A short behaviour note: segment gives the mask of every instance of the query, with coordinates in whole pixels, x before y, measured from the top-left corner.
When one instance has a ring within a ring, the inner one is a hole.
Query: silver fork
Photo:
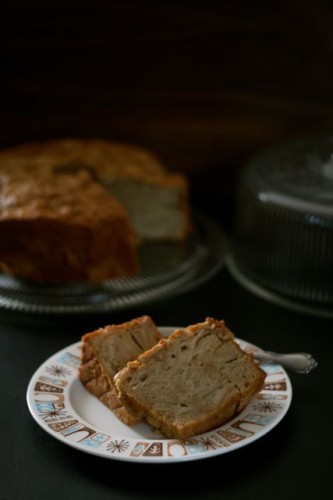
[[[311,372],[318,364],[316,360],[308,353],[289,353],[283,354],[267,351],[262,351],[260,352],[253,352],[254,358],[260,363],[277,363],[288,369],[301,374],[307,374]]]

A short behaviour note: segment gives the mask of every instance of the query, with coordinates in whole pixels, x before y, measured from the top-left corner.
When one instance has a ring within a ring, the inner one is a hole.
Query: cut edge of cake
[[[237,342],[233,334],[222,321],[207,317],[205,321],[174,331],[169,337],[164,339],[129,363],[115,375],[114,382],[119,398],[125,406],[133,411],[168,437],[184,440],[222,425],[243,410],[255,394],[261,390],[266,374],[253,359],[252,355],[244,351]]]
[[[151,317],[145,315],[120,324],[108,325],[88,333],[82,336],[81,357],[81,363],[79,369],[79,378],[86,389],[95,396],[106,406],[113,411],[117,418],[127,425],[134,425],[142,419],[138,414],[120,400],[113,381],[114,375],[130,361],[136,359],[140,353],[147,351],[162,338],[160,333]]]

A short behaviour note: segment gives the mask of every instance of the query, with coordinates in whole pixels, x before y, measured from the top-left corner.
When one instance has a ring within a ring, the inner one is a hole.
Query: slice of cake
[[[134,360],[141,354],[152,347],[161,339],[161,335],[152,319],[148,316],[143,316],[118,325],[109,325],[87,334],[82,337],[82,348],[81,365],[79,369],[79,376],[86,389],[96,396],[109,408],[114,411],[115,415],[125,423],[131,425],[137,423],[140,419],[136,412],[124,407],[117,394],[114,384],[113,379],[117,372],[126,366],[127,362]]]
[[[136,239],[126,211],[102,186],[92,180],[91,175],[87,172],[49,174],[46,170],[43,174],[27,176],[18,170],[8,174],[0,171],[0,270],[20,278],[35,282],[62,283],[81,281],[96,283],[109,278],[116,278],[138,274],[139,270]]]
[[[262,388],[266,374],[254,361],[251,356],[243,351],[235,340],[234,336],[226,327],[223,321],[207,318],[205,322],[176,330],[168,339],[163,339],[156,345],[141,355],[116,374],[114,381],[120,398],[126,406],[145,418],[149,423],[170,438],[187,439],[192,436],[212,429],[229,420],[246,406],[254,394]]]

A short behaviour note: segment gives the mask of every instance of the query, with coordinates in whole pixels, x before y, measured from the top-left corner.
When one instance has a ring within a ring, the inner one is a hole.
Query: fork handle
[[[298,373],[306,374],[313,370],[318,364],[310,354],[306,353],[296,353],[280,354],[272,352],[266,351],[252,353],[255,359],[259,362],[264,363],[262,362],[270,363],[275,362],[281,365]]]

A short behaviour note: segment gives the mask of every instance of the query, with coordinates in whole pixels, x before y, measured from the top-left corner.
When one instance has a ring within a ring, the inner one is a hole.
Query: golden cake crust
[[[0,172],[0,269],[5,272],[27,280],[54,283],[61,283],[75,281],[85,281],[96,283],[105,279],[137,274],[139,270],[135,237],[126,212],[120,204],[106,192],[104,188],[93,181],[88,173],[84,172],[75,175],[69,174],[51,174],[45,173],[37,178],[21,176],[21,174],[9,175]]]
[[[122,177],[143,178],[147,180],[154,176],[158,177],[165,172],[165,168],[157,158],[149,151],[139,146],[123,143],[119,143],[103,139],[64,138],[60,139],[23,144],[6,149],[0,152],[0,170],[10,171],[19,170],[28,172],[51,171],[70,171],[84,169],[88,170],[102,180]]]
[[[86,139],[71,138],[25,144],[0,151],[0,270],[20,278],[41,282],[60,283],[83,280],[96,283],[105,279],[136,275],[139,271],[138,245],[147,241],[182,241],[187,239],[192,231],[187,180],[182,174],[168,172],[155,156],[145,149],[133,145],[117,143],[103,139]]]

